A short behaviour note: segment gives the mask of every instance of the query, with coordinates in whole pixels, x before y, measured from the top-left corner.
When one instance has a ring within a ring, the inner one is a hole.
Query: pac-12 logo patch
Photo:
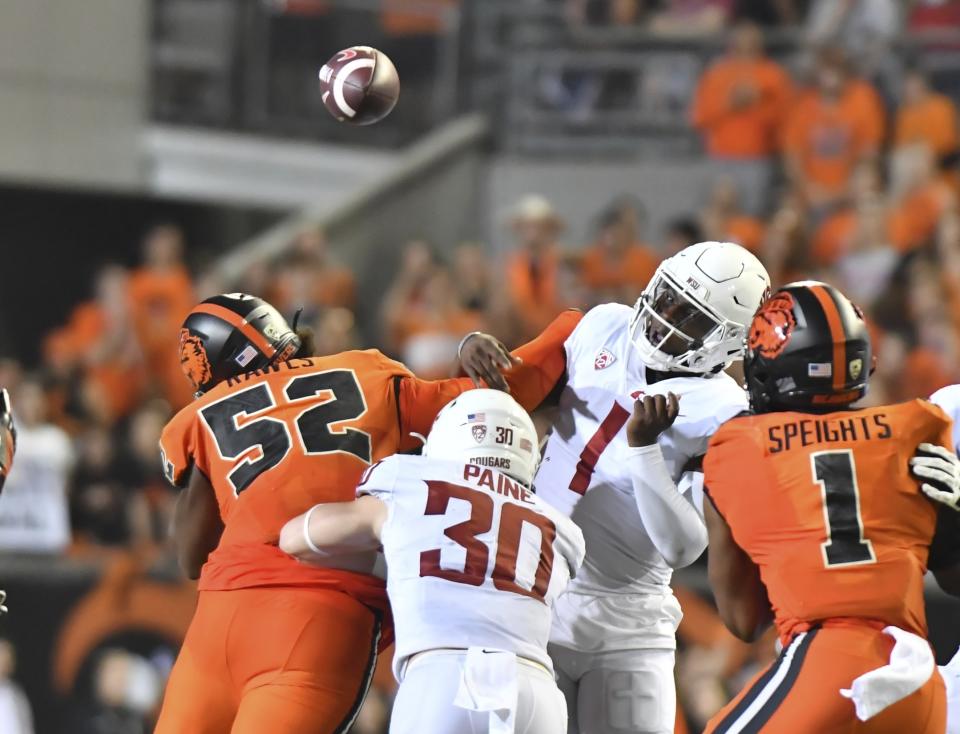
[[[594,364],[595,370],[601,370],[606,368],[613,364],[616,361],[616,357],[606,348],[602,348],[596,355]]]
[[[487,426],[480,424],[472,426],[472,433],[473,437],[477,443],[481,443],[487,435]]]

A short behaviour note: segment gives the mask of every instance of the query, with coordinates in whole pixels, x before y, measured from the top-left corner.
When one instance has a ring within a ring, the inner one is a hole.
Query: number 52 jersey
[[[417,379],[405,367],[372,349],[289,361],[222,382],[180,412],[167,424],[160,441],[165,474],[174,486],[184,486],[192,468],[203,473],[214,487],[224,528],[221,540],[201,571],[200,590],[219,590],[261,586],[307,586],[339,589],[377,607],[386,604],[383,581],[371,576],[302,564],[278,550],[277,543],[282,524],[318,503],[353,500],[358,479],[369,465],[389,455],[420,445],[410,432],[426,434],[439,409],[471,385],[469,380],[426,381]]]
[[[388,570],[388,588],[396,632],[395,673],[400,680],[405,661],[415,654],[428,649],[481,647],[509,651],[553,669],[547,650],[553,603],[584,560],[584,538],[578,526],[504,474],[478,465],[413,456],[392,456],[369,469],[357,489],[357,495],[374,495],[385,503],[389,511],[380,536]]]

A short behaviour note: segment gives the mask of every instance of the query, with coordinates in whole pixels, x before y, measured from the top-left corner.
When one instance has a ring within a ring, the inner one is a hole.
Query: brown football
[[[325,107],[339,121],[360,125],[367,125],[377,122],[387,116],[396,104],[399,96],[400,84],[396,69],[389,57],[376,49],[366,46],[354,46],[338,52],[319,71],[320,92]]]

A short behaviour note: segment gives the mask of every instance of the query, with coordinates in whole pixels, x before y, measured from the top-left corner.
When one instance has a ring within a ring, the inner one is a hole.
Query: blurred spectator
[[[355,299],[355,282],[352,272],[332,262],[325,235],[318,230],[306,230],[298,236],[293,247],[281,260],[272,281],[272,303],[288,317],[299,308],[304,308],[304,318],[311,321],[322,307],[353,307]],[[262,290],[250,292],[262,293]]]
[[[854,302],[866,307],[871,306],[883,293],[899,261],[899,255],[889,241],[886,211],[881,195],[865,193],[858,201],[854,217],[854,227],[838,249],[840,254],[836,262],[834,284],[842,289]]]
[[[506,280],[509,291],[508,295],[519,333],[514,336],[521,341],[534,337],[549,323],[564,306],[564,300],[557,286],[557,278],[561,255],[558,239],[564,224],[549,200],[537,195],[528,195],[519,202],[514,210],[510,223],[515,240],[515,247],[508,257],[506,268]]]
[[[692,112],[692,123],[704,135],[706,149],[719,173],[735,179],[741,191],[745,209],[754,216],[762,210],[771,178],[771,156],[776,152],[779,131],[791,90],[789,78],[780,66],[764,56],[761,32],[755,24],[741,21],[732,31],[727,54],[713,63],[701,79],[697,89]]]
[[[142,514],[143,503],[140,497],[121,481],[118,472],[113,439],[107,429],[94,425],[80,435],[77,442],[78,460],[71,493],[71,517],[77,543],[82,548],[89,546],[123,547],[133,542],[132,517],[136,514]]]
[[[900,252],[905,253],[923,247],[931,242],[941,217],[947,210],[955,208],[954,192],[936,174],[932,153],[928,147],[922,143],[897,149],[891,156],[891,211],[889,221],[889,233],[891,241]]]
[[[12,397],[18,434],[16,459],[0,499],[0,549],[44,553],[63,552],[71,542],[67,499],[67,487],[74,460],[74,454],[69,438],[63,430],[49,422],[46,398],[43,386],[37,378],[23,378]]]
[[[765,228],[762,221],[743,212],[739,204],[739,193],[733,180],[722,178],[715,183],[709,200],[700,217],[705,240],[736,242],[757,255],[761,254],[765,233]]]
[[[662,35],[689,36],[709,35],[719,33],[725,26],[730,16],[734,0],[665,0],[661,5],[661,9],[650,18],[649,27],[652,32]]]
[[[830,207],[841,203],[849,197],[852,175],[859,163],[870,160],[876,155],[883,136],[884,124],[882,107],[875,91],[866,82],[852,79],[844,56],[835,49],[827,49],[820,55],[816,72],[816,88],[803,94],[790,115],[785,128],[785,165],[792,184],[815,214],[821,216]]]
[[[882,242],[888,243],[887,221],[888,217],[885,198],[876,166],[865,162],[856,168],[851,186],[852,201],[848,204],[835,209],[818,223],[813,232],[808,262],[817,267],[827,267],[832,266],[851,250],[860,218],[858,212],[872,221],[878,217],[882,228]],[[871,231],[878,232],[873,227],[867,227]]]
[[[839,45],[858,63],[861,73],[870,73],[883,61],[892,41],[900,30],[902,24],[900,3],[895,0],[813,0],[807,16],[807,39],[813,46]]]
[[[643,215],[637,203],[624,199],[615,202],[600,215],[595,242],[581,254],[580,272],[583,282],[590,292],[592,303],[612,302],[632,303],[644,289],[659,264],[659,256],[640,241],[641,222]]]
[[[181,370],[175,339],[183,321],[195,302],[190,276],[183,262],[183,233],[174,225],[163,225],[154,228],[145,236],[143,248],[143,265],[131,273],[129,281],[129,300],[132,321],[150,378],[170,403],[177,409],[192,401],[192,391]]]
[[[928,78],[922,70],[915,67],[906,72],[903,82],[901,100],[896,116],[894,141],[897,146],[901,146],[922,143],[926,144],[938,158],[956,151],[958,147],[956,107],[950,98],[931,89]]]
[[[550,106],[566,110],[575,118],[586,118],[598,109],[622,108],[636,99],[636,76],[631,70],[617,69],[602,72],[575,68],[564,68],[563,71],[544,73],[541,94]],[[649,3],[644,0],[566,0],[566,16],[574,32],[589,27],[624,28],[638,27],[645,19]]]
[[[96,276],[93,300],[78,305],[71,314],[66,325],[53,332],[46,340],[45,355],[48,365],[56,375],[70,381],[78,380],[78,402],[84,414],[107,425],[130,412],[141,396],[146,382],[143,361],[131,315],[127,272],[119,265],[106,265]],[[172,354],[177,353],[173,345],[168,343]]]
[[[907,27],[911,33],[942,30],[953,31],[960,27],[960,0],[914,0],[910,5]],[[950,45],[955,47],[956,41]]]
[[[803,16],[797,0],[735,0],[733,12],[734,20],[748,20],[764,27],[789,27],[797,25]]]
[[[461,305],[450,275],[446,268],[439,267],[434,270],[424,287],[422,297],[418,302],[401,313],[394,323],[400,336],[401,360],[418,375],[427,379],[447,377],[457,373],[457,345],[465,333],[487,329],[483,320],[477,313],[465,310]]]
[[[91,700],[83,702],[73,717],[72,734],[147,734],[151,729],[151,720],[162,694],[163,683],[156,668],[145,658],[118,648],[103,650],[97,663],[94,675],[94,688]]]
[[[461,307],[468,311],[480,314],[487,314],[493,307],[493,278],[488,257],[480,244],[464,243],[457,247],[454,253],[452,271],[453,281],[458,293]]]
[[[405,244],[399,270],[392,284],[383,298],[381,306],[382,337],[386,350],[394,355],[400,352],[407,334],[405,330],[408,324],[407,313],[417,308],[423,299],[427,284],[438,266],[433,252],[427,242],[415,240]]]
[[[348,309],[342,308],[325,309],[314,321],[312,329],[316,355],[323,356],[361,348],[359,337],[356,331],[356,322],[354,314]]]
[[[13,680],[16,663],[15,651],[10,641],[0,638],[0,731],[4,734],[34,734],[33,717],[29,701],[19,684]]]
[[[660,251],[664,258],[672,256],[687,246],[703,241],[703,234],[699,224],[694,218],[682,217],[671,221],[667,224],[664,234],[664,244]]]

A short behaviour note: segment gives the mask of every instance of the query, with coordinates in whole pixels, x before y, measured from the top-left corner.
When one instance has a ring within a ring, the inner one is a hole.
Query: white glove
[[[928,443],[921,443],[918,448],[918,453],[909,461],[913,474],[921,479],[927,479],[934,483],[921,483],[921,489],[927,497],[934,501],[945,505],[956,511],[960,511],[960,459],[952,452],[941,446]]]
[[[0,615],[4,614],[8,612],[8,608],[5,606],[5,602],[7,594],[4,590],[0,590]]]

